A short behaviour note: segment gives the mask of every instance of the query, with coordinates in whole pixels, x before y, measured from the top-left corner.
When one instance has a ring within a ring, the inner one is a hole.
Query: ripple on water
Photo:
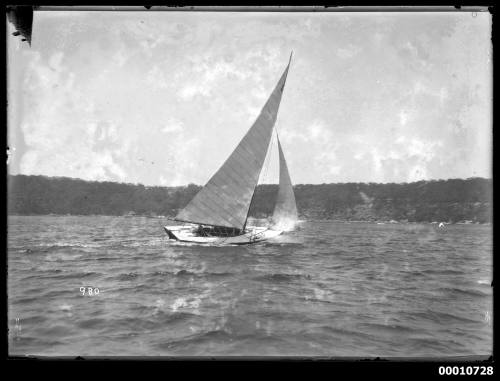
[[[412,356],[483,355],[492,352],[492,227],[447,225],[445,234],[423,225],[411,226],[392,224],[379,225],[367,223],[303,222],[300,231],[285,234],[275,241],[242,247],[202,247],[190,244],[173,244],[166,240],[155,219],[87,216],[75,217],[9,217],[9,300],[9,353],[65,354],[216,355],[276,355],[283,354],[353,356]],[[81,296],[80,286],[99,287],[99,295]]]

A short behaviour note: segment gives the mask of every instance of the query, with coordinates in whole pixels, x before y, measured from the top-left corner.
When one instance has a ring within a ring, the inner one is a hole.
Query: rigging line
[[[261,167],[257,178],[257,182],[255,185],[250,202],[248,205],[248,209],[247,209],[245,221],[241,230],[244,232],[246,228],[247,223],[249,216],[251,206],[252,206],[256,191],[257,186],[258,184],[258,180],[260,179],[262,172],[263,167]],[[272,128],[274,129],[274,124]],[[269,142],[269,144],[270,146],[271,142]],[[269,146],[268,147],[269,150]]]
[[[263,182],[264,184],[266,180],[268,180],[267,176],[268,170],[270,164],[269,164],[271,160],[274,143],[272,139],[274,137],[272,136],[271,135],[271,139],[269,151],[264,165],[265,165],[263,180]]]

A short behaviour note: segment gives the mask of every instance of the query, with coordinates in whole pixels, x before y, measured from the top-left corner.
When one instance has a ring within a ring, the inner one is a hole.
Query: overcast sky
[[[406,182],[428,179],[491,177],[492,96],[491,17],[486,13],[241,13],[189,12],[40,12],[35,12],[31,48],[8,28],[8,132],[9,146],[15,148],[9,160],[9,173],[37,174],[156,185],[204,184],[221,165],[253,123],[283,71],[292,49],[294,53],[278,117],[277,126],[293,183],[368,182]],[[266,182],[278,181],[274,163],[260,177]]]

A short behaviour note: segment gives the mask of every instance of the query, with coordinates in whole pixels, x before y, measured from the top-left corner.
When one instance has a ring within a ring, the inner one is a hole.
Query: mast
[[[292,55],[286,68],[256,120],[235,149],[225,162],[188,204],[177,215],[174,219],[178,221],[215,226],[242,229],[246,226],[250,204],[254,196],[255,191],[268,149],[277,115]]]
[[[281,93],[283,93],[289,68],[291,61],[293,53],[293,50],[292,50],[290,55],[288,64],[285,70],[283,84],[281,88]],[[251,200],[247,214],[245,220],[242,230],[244,231],[246,227],[247,222],[249,217],[250,207],[254,199],[256,187],[255,187],[252,195]],[[259,176],[260,178],[260,173],[262,170],[262,166],[261,169],[259,172]],[[275,128],[273,125],[273,132]]]

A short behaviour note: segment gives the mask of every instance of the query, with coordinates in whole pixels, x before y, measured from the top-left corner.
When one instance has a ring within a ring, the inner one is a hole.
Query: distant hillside
[[[317,185],[303,184],[294,186],[300,218],[369,221],[391,221],[428,222],[437,221],[456,222],[467,221],[483,223],[492,221],[492,179],[471,178],[466,180],[456,179],[396,184],[356,183],[326,184]],[[192,199],[201,187],[193,184],[181,187],[148,187],[140,185],[106,182],[95,182],[66,178],[53,178],[42,176],[8,175],[8,213],[13,215],[62,214],[89,215],[123,215],[128,214],[173,216]],[[249,215],[256,217],[264,217],[272,213],[278,185],[259,185]]]

